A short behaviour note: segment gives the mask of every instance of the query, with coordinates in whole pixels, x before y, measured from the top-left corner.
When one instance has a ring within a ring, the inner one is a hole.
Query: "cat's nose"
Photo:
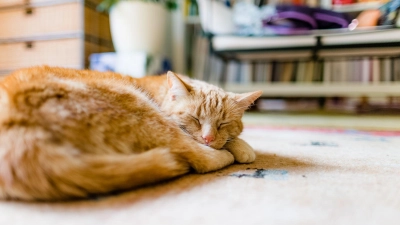
[[[205,135],[207,136],[202,136],[202,137],[206,143],[208,145],[210,145],[208,144],[214,140],[214,136],[210,135]]]

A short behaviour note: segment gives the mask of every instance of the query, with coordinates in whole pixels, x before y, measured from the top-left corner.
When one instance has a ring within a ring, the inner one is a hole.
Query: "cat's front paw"
[[[197,162],[192,164],[193,168],[199,173],[205,173],[221,169],[227,166],[232,164],[234,161],[234,157],[229,151],[223,150],[219,150],[211,149],[211,148],[206,151],[203,152],[202,157],[197,159],[196,161]]]
[[[224,146],[229,152],[231,152],[235,159],[238,163],[250,163],[255,161],[256,157],[256,155],[253,149],[248,143],[241,139],[237,138],[236,138],[234,139],[233,139]]]

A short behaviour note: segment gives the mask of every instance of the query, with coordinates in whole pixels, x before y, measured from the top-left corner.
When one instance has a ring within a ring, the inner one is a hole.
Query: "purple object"
[[[351,18],[346,14],[323,9],[319,8],[314,8],[305,6],[287,5],[276,5],[276,11],[277,13],[270,17],[263,19],[263,27],[268,30],[272,30],[275,34],[295,34],[304,33],[310,30],[319,29],[324,29],[347,28],[351,22]]]

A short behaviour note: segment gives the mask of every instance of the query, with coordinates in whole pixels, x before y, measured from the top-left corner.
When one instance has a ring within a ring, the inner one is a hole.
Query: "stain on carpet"
[[[268,179],[277,180],[286,180],[288,177],[288,171],[286,170],[281,170],[263,169],[246,169],[248,170],[240,171],[236,172],[229,175],[230,176],[241,178],[243,177],[256,178]]]
[[[311,141],[310,145],[313,146],[319,146],[334,147],[338,147],[338,144],[334,143],[319,141]]]

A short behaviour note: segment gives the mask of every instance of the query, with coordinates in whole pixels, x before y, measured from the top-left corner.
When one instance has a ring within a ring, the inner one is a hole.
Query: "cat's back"
[[[29,132],[35,135],[42,133],[47,135],[53,139],[62,140],[72,143],[84,152],[106,152],[110,149],[121,152],[127,152],[131,143],[147,143],[138,136],[132,135],[131,127],[143,127],[147,121],[143,120],[143,114],[150,120],[160,119],[159,111],[156,104],[151,101],[146,94],[136,87],[132,79],[118,74],[110,73],[49,67],[35,67],[17,71],[7,77],[0,83],[1,100],[0,113],[0,136],[24,132]],[[106,144],[100,145],[103,141],[117,146],[105,148]],[[112,142],[108,140],[119,140]]]
[[[133,78],[110,72],[101,72],[86,70],[79,70],[66,68],[45,66],[38,66],[18,70],[5,77],[4,79],[0,81],[0,87],[11,93],[14,91],[19,91],[25,88],[37,86],[41,86],[50,84],[60,86],[64,85],[65,86],[74,87],[74,84],[82,88],[84,84],[93,86],[106,84],[111,85],[131,86],[134,82]]]
[[[81,95],[98,93],[97,94],[109,95],[112,91],[115,94],[122,94],[141,95],[141,93],[136,86],[133,78],[110,72],[101,72],[86,70],[79,70],[64,68],[44,66],[37,66],[18,70],[4,78],[0,83],[0,93],[4,102],[11,104],[18,102],[18,98],[28,98],[34,95],[41,95],[43,99],[47,96],[56,95],[64,92],[69,94],[78,93]]]
[[[0,82],[0,101],[3,111],[15,111],[14,113],[21,112],[26,115],[30,112],[27,111],[42,109],[40,112],[46,112],[43,109],[57,111],[63,107],[69,111],[74,110],[82,111],[93,110],[100,113],[99,109],[111,108],[125,110],[132,110],[135,105],[131,102],[140,101],[150,102],[147,95],[137,88],[134,78],[110,72],[108,73],[86,70],[80,70],[43,66],[18,70],[8,76]],[[150,107],[156,107],[151,104]]]

